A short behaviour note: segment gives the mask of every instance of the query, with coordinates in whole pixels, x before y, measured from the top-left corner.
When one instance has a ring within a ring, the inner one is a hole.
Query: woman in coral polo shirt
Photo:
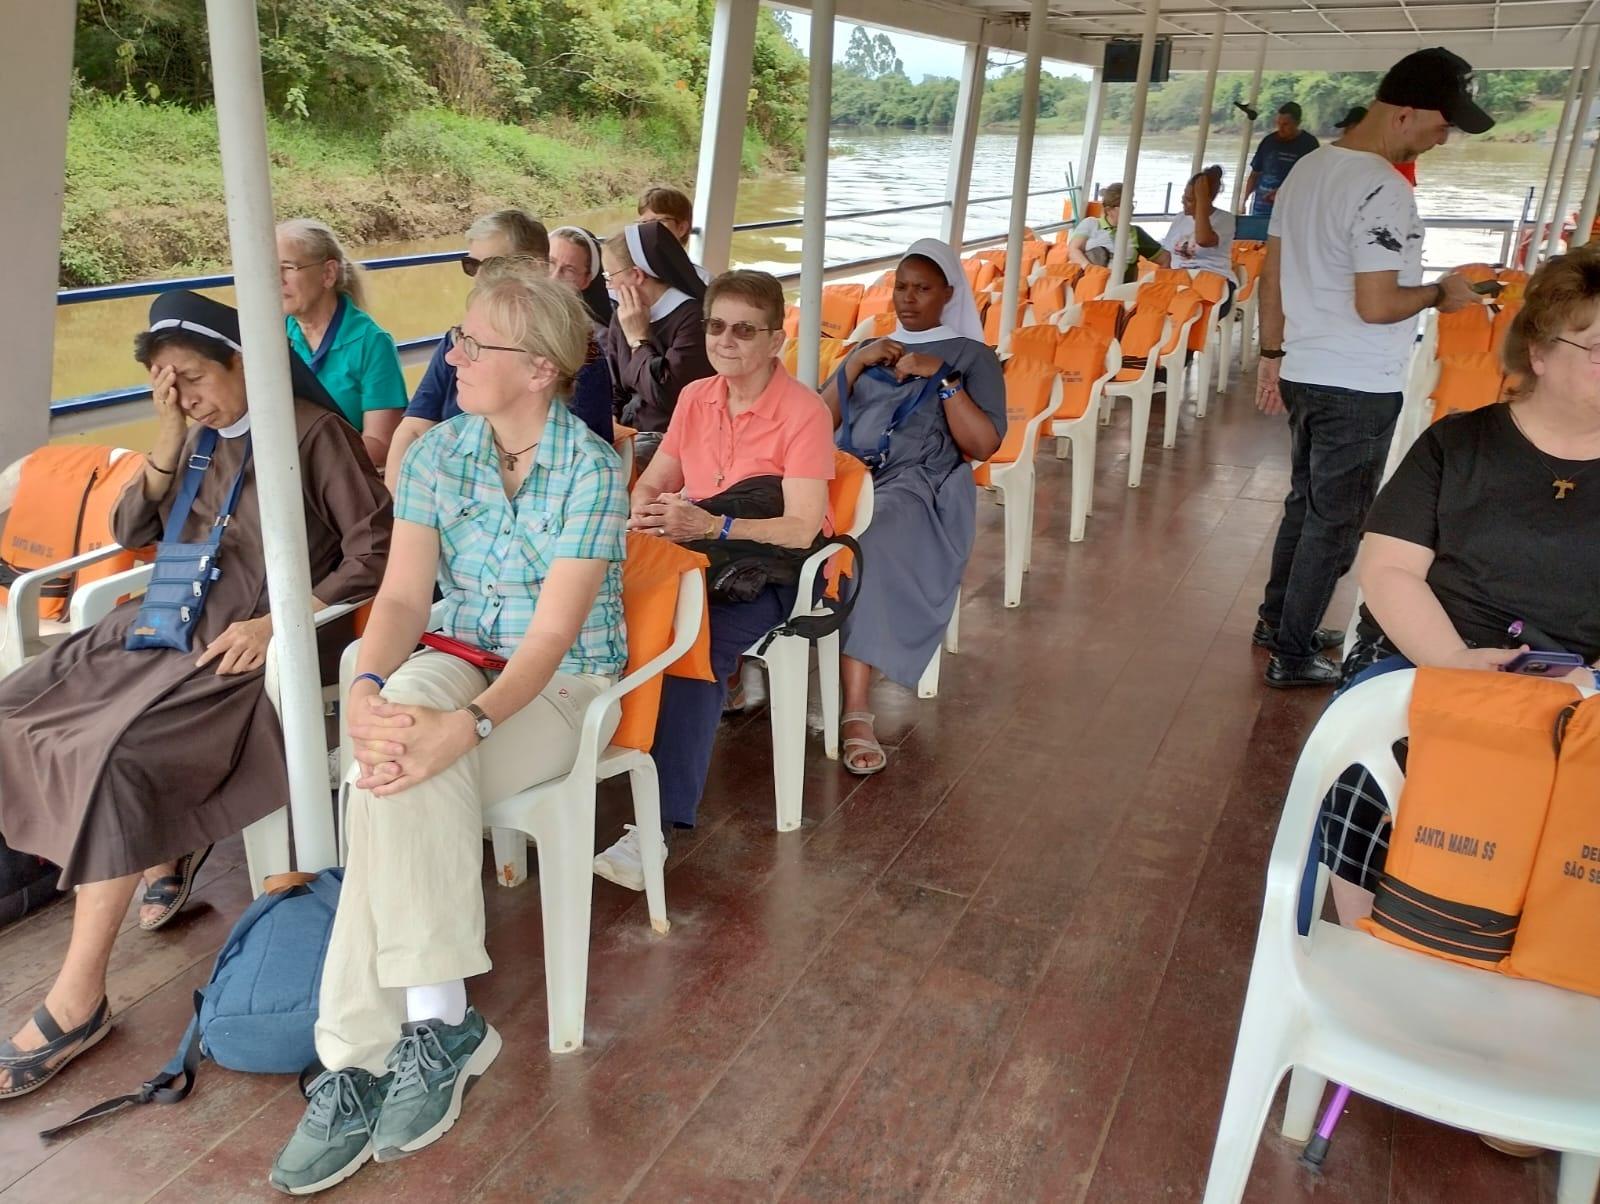
[[[752,540],[792,549],[809,548],[823,528],[834,469],[833,422],[818,394],[790,377],[778,360],[783,342],[784,297],[780,283],[767,273],[740,270],[724,273],[709,285],[704,300],[706,353],[717,374],[684,386],[662,442],[632,492],[630,527],[684,543],[721,539]],[[766,632],[788,618],[795,590],[769,585],[751,602],[730,602],[713,597],[710,606],[710,653],[715,682],[665,676],[652,755],[660,777],[662,822],[665,829],[693,827],[726,694],[726,684],[743,652]],[[595,859],[596,873],[635,890],[643,890],[642,853],[631,825],[614,845]],[[724,518],[697,504],[737,487],[744,493],[781,490],[781,510],[767,518]]]

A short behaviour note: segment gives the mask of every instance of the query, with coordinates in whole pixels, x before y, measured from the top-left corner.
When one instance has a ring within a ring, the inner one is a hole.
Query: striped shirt
[[[599,592],[574,644],[558,666],[561,672],[615,675],[624,669],[627,656],[621,595],[621,563],[624,557],[628,501],[619,458],[558,400],[552,406],[529,473],[514,499],[506,498],[489,425],[483,417],[464,413],[432,429],[408,449],[395,492],[395,518],[436,529],[441,537],[438,582],[445,605],[444,631],[453,637],[506,657],[515,650],[532,622],[542,584],[557,558],[598,559],[610,562]]]

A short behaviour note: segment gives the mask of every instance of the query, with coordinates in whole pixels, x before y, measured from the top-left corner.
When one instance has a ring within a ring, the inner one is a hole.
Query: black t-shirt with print
[[[1431,548],[1436,553],[1426,580],[1460,636],[1471,646],[1508,647],[1527,642],[1536,649],[1577,651],[1590,663],[1600,657],[1600,472],[1599,461],[1568,461],[1542,456],[1513,423],[1508,405],[1498,404],[1437,421],[1421,435],[1378,496],[1369,513],[1365,530]],[[1358,633],[1370,641],[1383,633],[1364,606]],[[1537,637],[1512,640],[1506,629],[1520,618]],[[1556,474],[1577,484],[1559,501],[1553,484]]]

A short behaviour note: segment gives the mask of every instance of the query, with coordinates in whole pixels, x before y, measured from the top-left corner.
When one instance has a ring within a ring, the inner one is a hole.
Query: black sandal
[[[18,1050],[11,1040],[0,1045],[0,1071],[8,1072],[11,1085],[0,1092],[0,1100],[27,1094],[40,1088],[81,1054],[92,1047],[111,1032],[109,1001],[104,995],[86,1024],[64,1033],[46,1007],[42,1005],[33,1013],[33,1021],[47,1043],[36,1049]]]
[[[191,896],[197,874],[215,845],[208,845],[204,849],[183,855],[176,863],[178,873],[162,877],[148,886],[140,900],[140,906],[161,906],[165,909],[154,921],[139,920],[139,926],[142,931],[152,932],[164,926],[174,918]]]

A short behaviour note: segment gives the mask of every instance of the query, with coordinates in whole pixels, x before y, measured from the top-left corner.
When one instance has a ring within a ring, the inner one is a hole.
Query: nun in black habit
[[[603,348],[612,370],[616,413],[620,421],[639,430],[635,454],[641,469],[652,455],[667,427],[683,385],[715,374],[706,354],[702,302],[706,287],[679,242],[661,222],[634,223],[604,243],[603,254],[607,283],[618,304],[605,335]]]

